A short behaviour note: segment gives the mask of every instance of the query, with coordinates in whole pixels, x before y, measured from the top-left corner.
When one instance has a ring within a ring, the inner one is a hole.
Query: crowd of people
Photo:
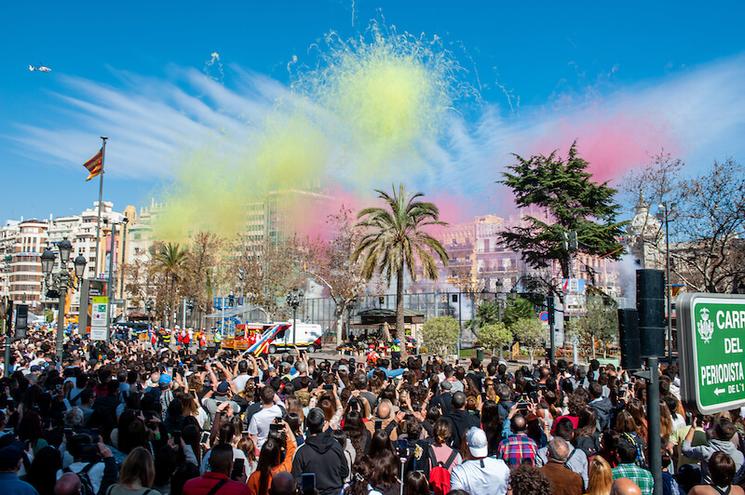
[[[660,404],[647,403],[647,383],[612,365],[575,366],[560,359],[554,365],[510,366],[497,360],[454,363],[435,356],[380,359],[374,365],[346,357],[332,363],[295,352],[261,358],[223,350],[186,351],[139,341],[90,342],[74,334],[65,343],[62,364],[55,363],[54,342],[35,332],[13,343],[10,371],[0,382],[0,483],[3,495],[396,495],[566,495],[653,494],[654,478],[648,467],[653,456],[661,458],[663,494],[742,495],[745,425],[740,409],[705,417],[681,405],[676,365],[661,366]],[[661,452],[649,452],[648,407],[660,408]]]

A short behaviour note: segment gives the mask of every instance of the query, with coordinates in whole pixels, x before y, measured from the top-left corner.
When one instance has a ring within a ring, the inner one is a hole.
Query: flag
[[[88,160],[82,165],[90,172],[86,180],[89,181],[102,173],[103,169],[103,148],[101,148],[98,153]]]

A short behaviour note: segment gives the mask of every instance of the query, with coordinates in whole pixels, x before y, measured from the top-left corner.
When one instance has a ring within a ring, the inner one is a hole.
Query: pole
[[[58,311],[58,319],[56,337],[56,358],[61,372],[62,366],[64,332],[65,310],[67,293],[68,285],[67,287],[66,267],[62,265],[62,271],[61,275],[63,279],[60,284],[59,290]]]
[[[128,221],[126,216],[124,219],[122,230],[122,241],[121,258],[121,262],[119,271],[120,275],[119,280],[119,296],[121,299],[125,299],[124,294],[125,270],[126,248],[126,244]],[[123,312],[126,314],[127,305],[125,301],[123,308]]]
[[[549,292],[549,294],[547,297],[547,304],[549,324],[549,338],[550,342],[549,353],[549,362],[552,366],[555,361],[555,322],[554,299],[554,295]]]
[[[183,303],[182,306],[182,328],[185,329],[186,327],[186,298],[182,298]]]
[[[668,361],[671,365],[673,361],[672,350],[673,346],[672,329],[672,302],[671,300],[672,294],[670,272],[670,262],[669,239],[669,216],[668,205],[665,203],[665,231],[666,253],[666,285],[667,307],[668,354]]]
[[[298,306],[297,301],[293,301],[293,324],[292,328],[293,344],[293,348],[296,344],[296,318],[297,308]]]
[[[109,258],[107,289],[107,295],[108,301],[106,325],[106,342],[110,342],[110,331],[112,310],[113,306],[114,284],[113,272],[115,253],[116,223],[112,222],[111,225],[111,238]]]
[[[457,349],[457,358],[456,363],[459,362],[461,349],[462,327],[462,319],[461,315],[462,311],[461,296],[461,292],[459,289],[458,296],[458,318],[459,328],[458,337],[456,345]]]
[[[96,243],[96,248],[95,255],[96,253],[95,272],[95,278],[98,278],[99,272],[100,274],[99,267],[101,266],[100,259],[100,254],[101,222],[103,198],[103,179],[105,171],[104,167],[106,144],[109,137],[101,136],[102,144],[102,167],[101,172],[99,175],[99,187],[98,210],[97,220]]]
[[[13,300],[6,296],[5,298],[6,302],[5,307],[7,313],[3,316],[5,335],[4,358],[4,374],[3,376],[7,378],[10,374],[11,347],[12,341],[12,326]]]
[[[660,399],[658,365],[658,357],[654,356],[650,356],[647,360],[649,371],[649,379],[647,387],[647,398],[648,396],[647,410],[649,430],[648,436],[649,444],[649,462],[650,470],[654,478],[654,495],[662,495],[663,491],[663,486],[661,464],[660,415],[660,408],[659,403]]]

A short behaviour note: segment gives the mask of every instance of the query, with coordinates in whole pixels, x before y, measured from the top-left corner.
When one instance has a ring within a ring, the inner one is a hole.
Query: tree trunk
[[[593,360],[596,359],[595,341],[595,337],[593,335],[591,338],[592,354],[592,358]]]
[[[528,350],[529,356],[529,366],[532,366],[533,364],[533,349],[531,346]]]
[[[397,274],[396,291],[396,337],[400,340],[401,354],[402,357],[406,355],[406,339],[404,325],[405,327],[404,308],[404,266],[401,267]]]
[[[337,346],[341,345],[342,341],[342,333],[343,315],[343,311],[337,311],[336,332],[336,344]]]

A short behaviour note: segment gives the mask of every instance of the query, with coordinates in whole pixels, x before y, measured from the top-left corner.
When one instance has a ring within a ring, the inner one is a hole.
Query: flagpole
[[[101,221],[103,197],[103,179],[105,170],[104,168],[106,144],[109,137],[101,136],[102,143],[101,172],[99,175],[99,187],[98,210],[97,224],[96,241],[96,250],[95,277],[97,280],[99,275],[100,257]]]

